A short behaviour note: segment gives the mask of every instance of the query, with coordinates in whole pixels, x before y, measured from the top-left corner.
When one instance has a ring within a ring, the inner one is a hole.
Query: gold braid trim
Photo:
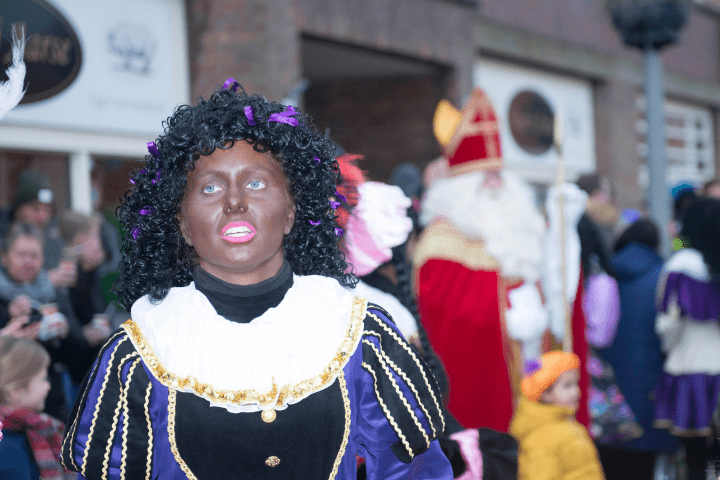
[[[73,437],[78,425],[80,414],[78,414],[73,421],[73,423],[63,441],[61,449],[66,451],[66,443]],[[70,453],[70,457],[73,468],[76,471],[82,471],[75,461],[74,449],[71,449]],[[78,398],[85,398],[85,394],[92,386],[91,382],[88,382],[84,391],[79,393]],[[106,341],[106,344],[112,344],[118,336],[123,335],[123,332],[118,332]],[[68,466],[64,464],[63,456],[60,456],[61,462],[64,467],[69,470]],[[98,361],[94,368],[98,367],[100,362]]]
[[[128,372],[127,381],[124,391],[123,420],[123,426],[121,458],[120,478],[125,479],[125,472],[127,457],[127,436],[129,428],[128,394],[133,373],[138,364],[140,363],[141,359],[137,358],[132,364]]]
[[[108,439],[105,452],[103,464],[102,476],[103,480],[108,478],[109,462],[112,450],[112,448],[120,414],[121,407],[125,404],[127,396],[127,389],[123,388],[121,383],[121,395],[115,410],[111,430]],[[120,367],[119,370],[122,370],[123,366],[127,360],[138,355],[137,352],[132,352],[124,357],[119,363]]]
[[[411,459],[415,457],[414,456],[409,443],[391,414],[389,410],[383,401],[377,389],[377,378],[376,374],[370,365],[364,362],[361,364],[372,376],[374,380],[373,385],[379,403],[387,419],[404,445]]]
[[[425,382],[427,388],[433,400],[439,415],[442,427],[441,431],[445,431],[445,422],[441,407],[434,393],[433,389],[417,356],[413,350],[408,346],[406,342],[399,337],[392,328],[388,327],[385,323],[372,313],[368,313],[367,315],[372,318],[394,339],[403,347],[412,358],[417,366]],[[428,417],[428,423],[432,423],[430,417]]]
[[[378,350],[373,343],[366,339],[363,339],[363,343],[369,345],[374,351],[394,389],[410,414],[416,426],[422,434],[426,442],[428,449],[430,446],[430,440],[412,408],[400,389],[385,361],[382,355]],[[429,419],[427,423],[430,423]]]
[[[191,471],[180,455],[177,445],[175,435],[175,424],[176,402],[176,395],[177,391],[171,388],[168,388],[168,437],[171,447],[171,451],[176,461],[188,478],[190,480],[197,480],[197,478]]]
[[[487,251],[484,240],[478,239],[470,239],[464,236],[447,220],[437,220],[426,227],[415,248],[413,258],[414,269],[417,273],[427,261],[434,259],[439,259],[454,262],[474,271],[495,271],[500,269],[498,261]]]
[[[332,383],[350,359],[351,353],[359,342],[362,331],[361,326],[367,311],[367,300],[359,297],[354,297],[352,305],[351,316],[346,333],[334,357],[319,375],[291,385],[278,386],[273,378],[271,390],[261,394],[254,389],[238,390],[220,390],[191,376],[180,376],[168,371],[157,356],[137,324],[131,318],[122,325],[150,371],[159,382],[169,388],[192,393],[209,401],[227,405],[256,405],[263,409],[283,407],[287,398],[292,397],[297,402],[316,392],[325,388]]]
[[[153,431],[152,424],[149,412],[150,397],[152,392],[152,383],[150,382],[147,388],[144,407],[146,420],[148,424],[148,452],[146,472],[146,480],[150,480],[151,478],[152,467],[153,445]]]
[[[342,394],[345,414],[345,423],[344,436],[330,475],[328,480],[334,480],[337,474],[339,466],[345,453],[349,438],[351,423],[351,406],[345,378],[343,371],[338,375],[338,379]]]
[[[83,458],[82,473],[85,478],[86,476],[86,472],[87,458],[89,453],[91,441],[94,433],[94,430],[107,383],[110,377],[112,367],[115,355],[119,346],[128,338],[124,337],[118,342],[109,359],[108,366],[99,395],[91,423],[87,441],[86,440],[85,450]]]
[[[411,380],[387,355],[380,346],[379,352],[377,347],[370,342],[362,340],[372,346],[378,356],[382,355],[381,362],[387,362],[392,368],[404,381],[414,394],[418,400],[418,404],[426,417],[431,428],[432,429],[434,438],[437,438],[437,433],[435,428],[430,420],[430,416],[425,406],[420,399],[419,393]],[[377,337],[378,339],[382,338],[376,332],[366,331],[365,330],[364,335],[371,335]]]

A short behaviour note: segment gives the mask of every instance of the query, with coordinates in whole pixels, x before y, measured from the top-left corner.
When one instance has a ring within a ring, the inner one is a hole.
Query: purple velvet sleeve
[[[358,423],[359,431],[357,442],[360,454],[365,457],[368,479],[452,479],[452,469],[448,460],[442,451],[437,440],[429,435],[431,440],[429,449],[413,458],[410,463],[402,463],[391,450],[392,445],[400,441],[399,437],[387,418],[376,393],[374,379],[370,373],[363,371],[361,375],[361,397]],[[407,385],[393,370],[393,376],[402,393],[427,433],[431,431],[428,420]],[[378,311],[372,311],[376,316],[380,318],[400,336],[398,329]],[[378,338],[367,336],[363,338],[379,347]],[[432,398],[426,401],[432,403]]]
[[[661,303],[659,307],[662,312],[667,312],[670,302],[675,299],[683,315],[699,321],[708,320],[717,320],[720,316],[720,287],[717,283],[698,280],[679,272],[669,272],[666,278],[664,290],[661,296]]]
[[[99,362],[98,371],[95,380],[89,387],[87,398],[79,414],[77,429],[77,436],[74,448],[74,457],[77,465],[82,469],[85,450],[93,423],[96,409],[98,405],[101,405],[100,396],[106,374],[112,375],[114,372],[108,372],[111,357],[117,346],[118,340],[114,344],[107,348],[102,356],[95,361]],[[111,480],[120,479],[120,446],[118,441],[114,441],[108,465],[108,478]],[[122,419],[119,420],[120,435],[122,435]],[[85,479],[80,473],[78,479]],[[109,402],[105,401],[102,405],[109,405]],[[127,375],[127,369],[124,369],[123,374]],[[117,440],[121,436],[115,436]]]
[[[620,299],[618,286],[616,280],[605,274],[598,274],[589,277],[583,298],[583,309],[586,319],[586,334],[589,343],[598,348],[604,348],[610,345],[614,341],[620,316]]]

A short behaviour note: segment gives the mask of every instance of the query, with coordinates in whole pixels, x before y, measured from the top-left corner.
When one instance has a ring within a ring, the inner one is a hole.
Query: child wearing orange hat
[[[523,393],[510,425],[510,433],[519,441],[518,470],[518,480],[605,480],[596,448],[587,431],[574,417],[579,405],[580,396],[579,379],[579,359],[575,354],[558,351],[543,354],[539,361],[529,365],[521,386]]]

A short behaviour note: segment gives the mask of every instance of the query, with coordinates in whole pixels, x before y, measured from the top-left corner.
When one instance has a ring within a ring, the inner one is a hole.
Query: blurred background
[[[128,185],[128,174],[146,153],[146,143],[162,133],[162,123],[178,105],[209,95],[231,75],[249,92],[295,105],[314,117],[319,127],[346,150],[366,155],[363,167],[377,180],[387,181],[394,167],[408,161],[422,168],[441,154],[432,132],[432,116],[439,99],[446,98],[460,108],[474,86],[485,88],[499,116],[505,164],[533,184],[540,195],[555,179],[556,153],[551,147],[555,127],[563,130],[565,177],[572,182],[582,173],[597,171],[611,181],[617,207],[646,210],[649,181],[644,63],[642,50],[626,46],[612,18],[629,5],[652,4],[666,14],[668,5],[683,7],[673,11],[677,36],[660,50],[664,71],[665,150],[667,187],[682,181],[700,184],[715,177],[718,166],[718,108],[720,104],[720,1],[487,0],[127,0],[119,3],[91,0],[1,0],[0,5],[0,62],[7,67],[11,23],[24,23],[30,37],[26,54],[28,91],[22,103],[0,123],[0,205],[9,205],[20,171],[32,166],[50,176],[56,209],[70,208],[87,213],[113,207]]]

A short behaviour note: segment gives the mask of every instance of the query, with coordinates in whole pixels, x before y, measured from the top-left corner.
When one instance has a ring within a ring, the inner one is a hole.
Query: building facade
[[[6,118],[0,126],[0,167],[11,172],[30,161],[55,167],[57,182],[66,184],[67,205],[81,206],[90,193],[82,185],[91,173],[105,180],[106,195],[116,195],[130,159],[142,158],[145,143],[160,133],[160,121],[171,113],[172,106],[211,94],[231,75],[249,92],[296,105],[313,116],[320,129],[346,150],[367,156],[362,166],[372,178],[387,181],[394,167],[406,160],[422,167],[441,154],[432,134],[432,116],[437,102],[445,97],[460,107],[474,86],[485,88],[495,105],[500,121],[506,164],[542,189],[556,180],[557,154],[551,144],[555,130],[561,128],[566,179],[574,180],[579,174],[596,170],[611,178],[620,207],[644,208],[647,183],[642,55],[624,46],[602,2],[577,0],[160,0],[148,4],[160,9],[152,17],[140,16],[134,6],[115,14],[156,31],[157,45],[163,44],[172,60],[162,72],[162,88],[174,91],[161,106],[166,111],[149,116],[141,101],[153,103],[147,81],[127,90],[127,96],[139,98],[133,109],[106,111],[118,124],[33,121],[19,113]],[[707,1],[694,5],[679,41],[663,51],[666,93],[668,185],[684,180],[700,183],[720,173],[718,142],[718,109],[720,102],[720,10]],[[91,84],[81,77],[93,69],[105,70],[89,56],[72,89],[86,92]],[[69,16],[85,0],[47,0]],[[0,202],[7,202],[13,175],[0,175]],[[89,32],[105,24],[101,40],[106,43],[113,24],[105,15],[102,22],[88,23]],[[129,118],[142,118],[135,126]],[[82,26],[85,17],[73,21]]]

